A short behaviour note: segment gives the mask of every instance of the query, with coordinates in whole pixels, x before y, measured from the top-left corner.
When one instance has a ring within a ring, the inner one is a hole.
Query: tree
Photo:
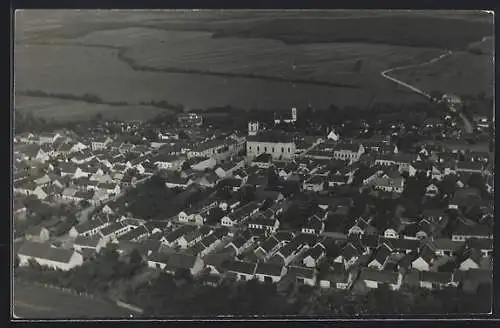
[[[189,162],[188,161],[184,161],[181,168],[184,171],[191,169],[189,168],[191,167]]]
[[[215,224],[219,222],[221,218],[225,215],[224,211],[219,207],[213,207],[209,212],[207,219],[207,224]]]
[[[191,138],[189,136],[184,130],[180,130],[178,134],[179,139],[183,140],[187,140]]]

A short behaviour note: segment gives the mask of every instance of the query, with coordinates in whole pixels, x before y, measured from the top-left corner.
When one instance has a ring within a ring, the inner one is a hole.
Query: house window
[[[267,152],[267,147],[264,147],[264,152]]]
[[[257,152],[260,152],[260,148],[261,147],[257,146]]]
[[[281,150],[282,154],[284,151],[284,147],[282,147]]]
[[[159,263],[156,263],[156,268],[158,269],[162,268],[161,267]]]
[[[246,276],[244,275],[240,275],[240,280],[245,281],[246,281]]]
[[[265,282],[272,283],[272,278],[268,276],[265,276],[264,279]]]
[[[288,153],[290,153],[290,148],[288,148]]]
[[[275,148],[273,147],[272,149],[272,153],[274,153],[275,152]]]

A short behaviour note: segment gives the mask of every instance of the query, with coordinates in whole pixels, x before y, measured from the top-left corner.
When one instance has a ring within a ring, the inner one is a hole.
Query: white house
[[[61,270],[66,271],[83,264],[83,259],[82,255],[75,251],[57,247],[55,247],[49,244],[26,241],[20,248],[18,252],[19,262],[20,267],[29,265],[30,261],[36,261],[39,265]]]
[[[399,238],[399,234],[398,233],[395,229],[391,228],[389,228],[385,230],[384,235],[385,238]]]

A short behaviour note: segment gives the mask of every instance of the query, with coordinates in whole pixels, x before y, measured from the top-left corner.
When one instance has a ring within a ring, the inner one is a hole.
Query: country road
[[[450,50],[449,50],[439,56],[432,59],[424,63],[407,65],[394,67],[380,72],[381,76],[397,84],[407,88],[419,94],[424,96],[429,99],[431,99],[430,95],[424,91],[416,87],[395,78],[389,75],[391,72],[402,69],[421,67],[432,64],[450,56],[454,53]],[[453,112],[457,112],[462,120],[464,124],[464,129],[466,133],[472,133],[473,129],[472,125],[465,115],[457,110],[454,106],[448,104],[448,108]],[[484,42],[489,37],[484,37],[478,42]]]

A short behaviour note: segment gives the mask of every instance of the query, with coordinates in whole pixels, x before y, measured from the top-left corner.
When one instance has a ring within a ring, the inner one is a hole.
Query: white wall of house
[[[430,265],[420,257],[418,258],[412,262],[412,268],[413,268],[420,271],[429,271],[430,267]]]
[[[292,159],[295,155],[296,150],[296,146],[294,142],[267,142],[247,141],[247,156],[251,159],[255,158],[261,154],[266,153],[270,154],[273,159]]]
[[[478,269],[479,267],[480,266],[471,259],[467,259],[461,263],[459,269],[459,270],[464,271],[466,271],[470,269]]]
[[[20,260],[19,265],[24,266],[28,265],[30,260],[35,260],[39,265],[49,267],[55,269],[59,269],[65,271],[67,271],[75,267],[79,266],[83,264],[83,259],[82,255],[77,252],[73,252],[73,254],[68,262],[60,262],[47,259],[39,258],[28,256],[21,254],[18,255]]]

